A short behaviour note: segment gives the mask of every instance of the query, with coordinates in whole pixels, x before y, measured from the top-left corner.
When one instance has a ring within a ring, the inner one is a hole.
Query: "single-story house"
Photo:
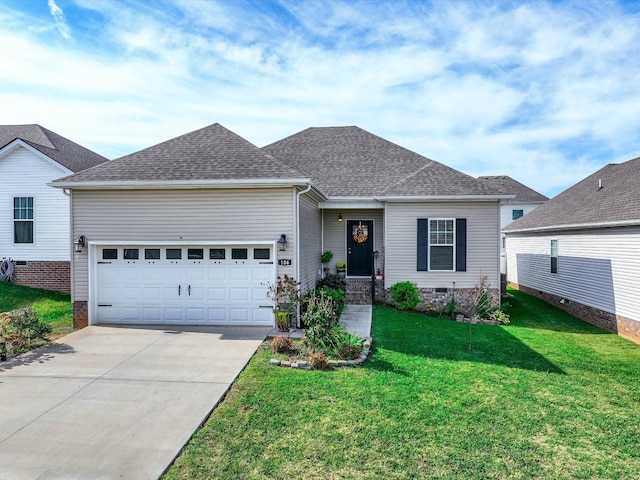
[[[347,262],[348,302],[371,302],[372,274],[378,271],[385,278],[377,283],[377,298],[386,300],[390,286],[403,280],[417,283],[424,304],[441,305],[454,297],[463,308],[468,302],[471,289],[486,276],[495,302],[499,302],[499,204],[506,197],[478,180],[356,127],[310,128],[260,149],[217,123],[112,161],[51,183],[70,192],[72,205],[72,237],[79,247],[73,257],[74,322],[76,327],[99,323],[274,325],[272,306],[266,296],[267,285],[283,275],[293,276],[305,291],[313,288],[322,274],[321,253],[332,250],[334,262]]]
[[[478,177],[479,180],[504,193],[513,195],[513,198],[506,199],[501,202],[500,228],[502,229],[521,217],[537,208],[546,202],[549,198],[508,176],[502,176],[484,176]],[[502,234],[501,255],[501,273],[506,274],[506,260],[505,233]]]
[[[640,166],[640,157],[620,164],[609,164],[552,199],[537,209],[505,228],[507,257],[507,279],[510,284],[544,299],[590,323],[640,343],[640,298],[637,293],[640,282]]]
[[[12,260],[11,267],[6,263],[5,273],[12,271],[11,280],[18,284],[66,292],[70,292],[70,262],[71,248],[68,240],[70,228],[70,209],[69,197],[62,191],[46,184],[63,175],[68,175],[105,162],[107,159],[39,125],[27,125],[0,125],[0,176],[2,183],[0,194],[0,259]]]

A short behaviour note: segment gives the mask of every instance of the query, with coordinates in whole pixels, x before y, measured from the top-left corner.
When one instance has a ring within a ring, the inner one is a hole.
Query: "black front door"
[[[347,276],[371,276],[373,272],[372,270],[373,252],[373,220],[347,220]]]

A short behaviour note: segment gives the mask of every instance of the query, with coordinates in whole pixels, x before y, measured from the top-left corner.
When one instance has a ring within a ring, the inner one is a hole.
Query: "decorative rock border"
[[[355,367],[360,365],[367,359],[371,349],[372,337],[367,337],[363,345],[363,349],[358,359],[350,360],[328,360],[328,367],[332,368],[341,367]],[[313,370],[306,360],[299,360],[295,361],[272,359],[270,359],[270,365],[289,368],[311,370]]]

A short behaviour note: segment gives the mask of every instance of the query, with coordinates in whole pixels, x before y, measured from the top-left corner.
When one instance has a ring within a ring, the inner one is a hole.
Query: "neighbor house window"
[[[34,197],[14,197],[14,243],[34,243]]]
[[[428,254],[429,262],[429,270],[450,271],[454,270],[455,219],[430,219],[429,224],[429,250]]]
[[[512,211],[512,220],[516,220],[523,216],[524,213],[522,209],[515,209],[513,210]]]
[[[551,273],[557,274],[558,272],[558,240],[553,238],[550,242],[550,246],[551,268]]]

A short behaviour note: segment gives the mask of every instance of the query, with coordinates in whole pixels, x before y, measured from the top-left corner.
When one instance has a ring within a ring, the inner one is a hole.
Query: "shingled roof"
[[[504,193],[515,195],[512,199],[508,200],[507,203],[529,203],[533,204],[546,202],[549,198],[508,176],[480,176],[479,180]]]
[[[220,180],[233,180],[300,179],[300,173],[269,155],[257,147],[221,125],[217,123],[133,153],[74,175],[53,181],[57,186],[64,185],[94,184],[98,186],[102,184],[173,184],[177,182],[204,182]]]
[[[514,222],[503,230],[507,232],[555,230],[582,228],[592,228],[631,225],[640,225],[640,158],[636,158],[621,164],[609,164],[570,188],[561,193],[533,211]]]
[[[409,150],[355,126],[310,128],[266,146],[263,150],[309,177],[323,192],[334,197],[400,197],[415,196],[426,197],[459,196],[483,196],[500,194],[497,190],[472,177]]]
[[[75,173],[108,161],[108,159],[57,134],[37,124],[27,125],[0,125],[0,149],[4,147],[18,139]]]

